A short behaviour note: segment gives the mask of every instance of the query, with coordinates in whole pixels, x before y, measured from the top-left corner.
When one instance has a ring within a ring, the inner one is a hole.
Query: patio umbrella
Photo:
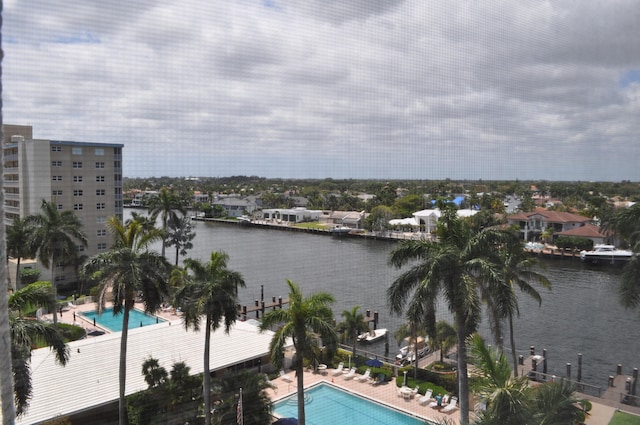
[[[373,358],[375,359],[370,359],[365,362],[366,365],[372,367],[381,367],[383,364],[383,362],[378,359],[377,359]]]

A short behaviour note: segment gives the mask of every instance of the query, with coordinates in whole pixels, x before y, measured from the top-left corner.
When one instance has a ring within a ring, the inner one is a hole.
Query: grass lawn
[[[609,423],[609,425],[640,425],[640,416],[630,414],[622,412],[616,411],[612,419]]]

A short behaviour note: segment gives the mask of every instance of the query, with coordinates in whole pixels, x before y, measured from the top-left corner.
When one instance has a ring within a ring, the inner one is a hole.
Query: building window
[[[96,219],[96,223],[100,224],[104,224],[107,220],[106,216],[98,216]]]
[[[83,196],[83,190],[74,190],[73,195],[74,196]]]
[[[52,176],[52,181],[62,181],[62,176]]]
[[[106,208],[106,204],[104,203],[97,203],[96,205],[96,209],[101,210]]]
[[[83,210],[83,204],[79,203],[75,203],[77,204],[74,204],[74,210]]]
[[[100,169],[104,169],[105,167],[105,162],[96,162],[95,164],[95,168]]]
[[[122,188],[120,187],[116,187],[115,190],[115,194],[118,195],[122,194]]]
[[[73,147],[72,150],[72,154],[75,155],[82,155],[83,153],[83,151],[81,147]]]
[[[107,248],[107,243],[102,242],[97,244],[97,249],[100,250],[106,250]]]
[[[121,167],[121,161],[114,161],[114,168],[116,169],[120,169]]]
[[[121,155],[122,151],[121,148],[114,148],[114,154],[117,155]]]
[[[96,231],[96,235],[99,237],[103,237],[107,236],[107,230],[105,229],[99,229]]]
[[[96,189],[96,196],[105,196],[106,194],[106,190],[104,189]]]
[[[61,167],[62,165],[62,161],[52,161],[51,164],[52,167]]]
[[[82,245],[78,245],[77,247],[77,251],[79,252],[83,252],[85,251],[85,247]]]
[[[52,196],[62,196],[63,194],[63,190],[52,190]]]
[[[81,176],[73,176],[73,181],[74,183],[78,183],[83,181],[83,176],[79,175]]]
[[[64,208],[63,204],[58,204],[57,206],[57,210],[63,210]]]
[[[95,151],[95,155],[98,156],[103,156],[104,154],[104,149],[102,148],[96,148]]]
[[[80,169],[83,168],[83,162],[81,161],[74,161],[72,164],[72,168],[76,169]]]
[[[115,174],[114,177],[114,181],[119,182],[117,181],[121,181],[122,177],[122,175],[120,174]]]
[[[66,277],[64,276],[56,276],[55,279],[56,282],[61,282],[66,280]]]
[[[61,146],[51,146],[51,152],[61,152],[62,150]]]

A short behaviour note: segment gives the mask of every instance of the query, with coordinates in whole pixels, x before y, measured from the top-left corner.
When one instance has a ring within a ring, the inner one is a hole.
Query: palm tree
[[[25,220],[26,224],[33,227],[32,240],[33,248],[37,254],[40,261],[46,268],[51,268],[51,279],[54,303],[57,302],[57,283],[55,279],[55,269],[57,262],[68,261],[77,255],[77,243],[87,246],[87,239],[82,229],[82,223],[72,211],[59,211],[55,203],[42,200],[41,208],[42,214],[29,216]],[[57,327],[57,316],[53,313],[53,324]]]
[[[25,412],[32,394],[32,386],[30,364],[32,346],[43,340],[48,346],[52,348],[57,362],[63,366],[67,363],[69,356],[69,350],[62,335],[57,328],[46,323],[38,321],[26,319],[21,316],[20,312],[29,306],[44,305],[50,305],[52,289],[50,282],[36,282],[12,294],[8,301],[11,344],[11,355],[14,384],[14,397],[17,416]],[[6,422],[8,416],[3,416]]]
[[[168,377],[168,373],[164,367],[160,366],[159,360],[150,356],[142,363],[142,374],[147,384],[149,389],[157,387],[165,383]]]
[[[190,218],[184,216],[170,221],[167,236],[166,246],[175,246],[175,266],[178,266],[179,255],[186,255],[188,249],[192,249],[194,245],[190,242],[195,238],[196,235],[193,231],[193,226]]]
[[[634,252],[634,254],[624,267],[621,278],[621,283],[618,291],[621,304],[627,308],[640,308],[640,204],[637,204],[632,207],[620,210],[611,218],[611,221],[604,227],[615,230],[629,245]]]
[[[517,299],[516,288],[528,295],[541,305],[542,300],[540,294],[529,282],[536,281],[543,287],[547,289],[551,289],[551,283],[544,275],[534,270],[536,266],[541,267],[540,261],[531,257],[524,252],[519,241],[515,239],[498,250],[500,261],[496,284],[491,288],[494,308],[490,310],[490,314],[494,336],[497,344],[502,348],[502,338],[501,323],[502,319],[506,319],[508,323],[510,336],[510,343],[512,354],[512,361],[514,372],[514,376],[518,376],[518,366],[515,339],[513,327],[513,318],[520,315]]]
[[[576,424],[583,423],[588,415],[592,405],[587,399],[583,399],[577,398],[574,385],[568,380],[561,379],[537,386],[532,397],[534,397],[530,422],[535,425],[557,425]]]
[[[363,314],[358,312],[360,306],[355,306],[350,310],[344,310],[341,314],[344,320],[339,326],[338,328],[345,340],[349,342],[352,346],[352,355],[355,359],[356,354],[357,338],[359,334],[369,326],[365,319]]]
[[[480,297],[481,277],[494,273],[495,261],[492,257],[497,242],[505,240],[505,233],[490,227],[474,232],[468,222],[458,217],[454,208],[444,206],[437,228],[439,242],[429,241],[402,241],[390,252],[389,263],[399,269],[408,263],[412,264],[411,268],[404,272],[395,280],[387,291],[387,296],[391,311],[400,314],[407,302],[414,315],[421,311],[426,327],[435,326],[436,301],[441,294],[445,299],[450,311],[454,314],[458,352],[457,363],[460,409],[460,422],[464,425],[469,424],[469,388],[465,340],[467,336],[474,332],[479,322],[481,307]]]
[[[169,226],[169,223],[178,219],[178,212],[183,215],[185,215],[185,210],[181,199],[175,195],[173,191],[166,188],[162,188],[157,196],[152,197],[149,201],[149,210],[153,222],[159,216],[161,220],[161,229],[164,233],[162,240],[162,248],[161,255],[165,256],[166,238],[167,230]]]
[[[13,289],[17,290],[20,286],[20,266],[22,258],[30,258],[34,256],[34,253],[30,243],[31,241],[32,228],[28,226],[27,222],[19,217],[15,217],[11,225],[7,227],[6,234],[7,254],[16,259],[17,263],[15,280]]]
[[[444,362],[444,357],[452,347],[456,345],[456,332],[455,328],[445,321],[438,321],[436,324],[435,335],[430,336],[430,345],[433,350],[440,350],[440,362]]]
[[[244,425],[258,425],[271,423],[272,419],[271,413],[273,408],[273,403],[267,393],[267,389],[274,389],[275,387],[269,380],[266,374],[260,373],[252,373],[246,370],[235,373],[229,373],[224,375],[218,382],[222,396],[222,401],[216,408],[214,415],[215,424],[236,424],[239,398],[239,389],[242,388],[242,413]]]
[[[125,225],[115,216],[108,219],[107,226],[114,236],[114,246],[108,251],[91,257],[83,267],[83,274],[96,278],[100,281],[98,292],[98,313],[103,312],[108,296],[113,303],[113,315],[123,313],[120,354],[119,375],[119,423],[123,425],[127,424],[127,415],[125,394],[126,372],[126,361],[128,334],[129,312],[134,308],[136,297],[141,295],[145,312],[152,313],[158,310],[168,291],[168,280],[170,265],[163,256],[148,250],[148,245],[162,237],[157,229],[146,230],[140,222],[132,221]]]
[[[183,319],[185,327],[198,331],[202,324],[202,315],[205,319],[204,365],[203,374],[203,389],[205,421],[206,425],[211,425],[211,402],[210,391],[211,387],[210,372],[210,349],[211,331],[215,332],[223,323],[225,332],[229,333],[230,328],[235,322],[237,314],[237,301],[236,290],[237,286],[245,287],[245,283],[240,273],[228,269],[227,264],[229,256],[225,253],[218,250],[211,253],[209,263],[203,264],[197,260],[189,258],[185,259],[185,268],[194,273],[186,279],[185,285],[178,289],[175,295],[175,305],[181,307],[183,311]]]
[[[472,383],[475,392],[488,408],[482,412],[476,424],[486,425],[493,424],[515,425],[526,424],[531,414],[529,410],[529,402],[532,391],[528,384],[528,377],[512,377],[510,365],[503,351],[498,348],[490,348],[486,346],[482,338],[478,334],[474,334],[469,340],[470,358],[478,372]]]
[[[296,371],[297,383],[298,421],[299,425],[305,425],[304,392],[304,382],[303,377],[304,359],[317,360],[319,338],[326,346],[331,346],[337,339],[333,325],[333,313],[329,305],[336,301],[333,296],[325,292],[314,293],[309,298],[304,298],[299,286],[290,280],[286,280],[289,287],[289,308],[271,311],[265,314],[260,325],[261,332],[277,327],[270,345],[270,356],[273,364],[278,369],[283,366],[284,350],[291,337],[296,353],[293,365]]]

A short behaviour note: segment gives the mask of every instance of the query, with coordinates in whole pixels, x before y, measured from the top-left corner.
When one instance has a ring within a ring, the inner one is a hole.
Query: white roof
[[[118,375],[121,332],[68,343],[70,350],[70,360],[64,368],[55,362],[53,353],[47,348],[32,351],[31,368],[32,372],[33,394],[27,413],[17,420],[16,424],[31,424],[60,415],[66,415],[110,402],[118,399]],[[130,330],[128,335],[126,389],[128,395],[148,388],[141,373],[142,362],[150,356],[159,360],[160,365],[169,372],[175,362],[186,362],[192,374],[202,373],[203,369],[204,332],[185,331],[181,319]],[[261,334],[256,326],[245,322],[237,322],[227,336],[222,328],[212,333],[210,367],[211,371],[267,355],[273,333],[269,331]]]

